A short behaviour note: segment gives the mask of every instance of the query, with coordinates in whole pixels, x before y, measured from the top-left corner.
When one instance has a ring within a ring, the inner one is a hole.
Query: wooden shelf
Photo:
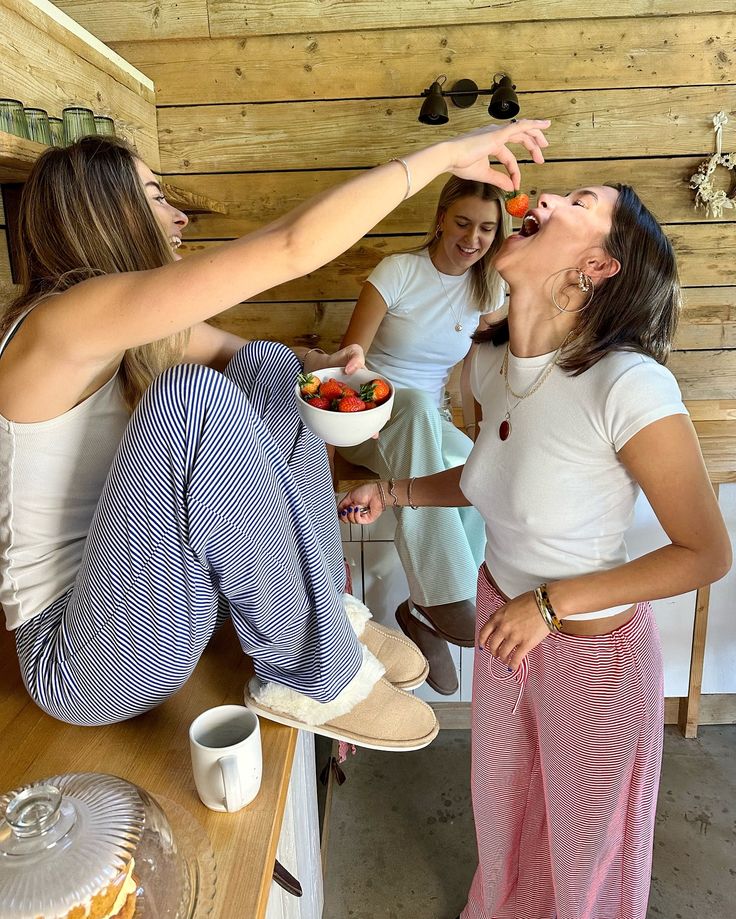
[[[226,205],[204,195],[197,194],[181,188],[162,180],[162,189],[168,202],[187,214],[200,213],[218,213],[224,215],[228,213]]]
[[[25,181],[35,162],[46,149],[46,145],[0,131],[0,183],[13,183]]]

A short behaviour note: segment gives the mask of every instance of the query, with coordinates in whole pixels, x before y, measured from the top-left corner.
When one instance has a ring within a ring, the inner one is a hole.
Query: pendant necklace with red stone
[[[545,366],[537,380],[523,393],[518,393],[513,390],[509,382],[508,373],[510,343],[507,343],[506,349],[500,372],[503,376],[505,385],[506,406],[507,410],[498,430],[499,437],[502,441],[506,441],[512,432],[511,419],[511,412],[525,399],[531,396],[539,390],[551,373],[562,351],[572,338],[575,330],[572,330],[564,339],[554,354],[550,362]],[[509,405],[509,394],[518,400],[512,409]]]

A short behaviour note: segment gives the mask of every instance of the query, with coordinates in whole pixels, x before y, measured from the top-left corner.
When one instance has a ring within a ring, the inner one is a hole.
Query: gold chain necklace
[[[512,431],[511,420],[511,413],[524,399],[528,398],[538,391],[549,376],[558,362],[559,355],[574,335],[573,329],[565,338],[555,352],[552,359],[544,368],[537,380],[524,393],[516,393],[509,384],[508,373],[510,343],[507,344],[502,366],[500,371],[504,378],[506,403],[507,410],[498,430],[499,438],[503,441],[507,440]],[[509,407],[509,394],[518,400],[513,408]]]
[[[454,330],[459,333],[463,331],[463,326],[461,321],[462,313],[462,309],[460,310],[459,315],[455,312],[448,294],[447,293],[441,274],[432,260],[430,255],[430,260],[437,274],[438,279],[442,288],[450,313],[454,321]]]

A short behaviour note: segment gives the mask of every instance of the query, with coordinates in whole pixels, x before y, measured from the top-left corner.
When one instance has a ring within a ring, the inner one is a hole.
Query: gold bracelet
[[[389,494],[392,499],[394,508],[399,506],[398,497],[395,492],[395,481],[392,477],[388,482],[389,486]]]
[[[538,587],[533,592],[534,598],[541,617],[542,617],[549,631],[554,633],[555,629],[544,604]]]
[[[410,169],[406,161],[400,157],[394,157],[388,162],[399,162],[403,167],[406,174],[407,186],[403,201],[405,200],[410,196],[412,189],[412,182]]]
[[[415,476],[409,479],[407,490],[407,498],[408,504],[411,509],[418,509],[418,506],[413,503],[412,498],[412,487],[415,480]]]
[[[386,511],[386,504],[385,495],[381,481],[380,480],[376,482],[379,493],[379,497],[381,502],[382,507],[382,511]]]
[[[546,583],[542,583],[538,589],[540,598],[556,631],[561,631],[562,627],[562,624],[556,614],[549,597]]]

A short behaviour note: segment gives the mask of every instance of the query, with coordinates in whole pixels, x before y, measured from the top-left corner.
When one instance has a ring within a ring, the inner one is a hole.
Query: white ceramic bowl
[[[374,408],[352,413],[327,410],[313,407],[301,397],[299,383],[295,384],[295,396],[299,413],[306,426],[327,443],[337,446],[354,446],[364,442],[383,428],[390,418],[394,399],[394,388],[390,382],[386,381],[392,390],[389,397],[382,403]],[[343,368],[332,368],[314,371],[312,375],[323,381],[333,377],[359,391],[361,384],[377,379],[380,375],[368,369],[361,369],[350,375],[346,374]]]

